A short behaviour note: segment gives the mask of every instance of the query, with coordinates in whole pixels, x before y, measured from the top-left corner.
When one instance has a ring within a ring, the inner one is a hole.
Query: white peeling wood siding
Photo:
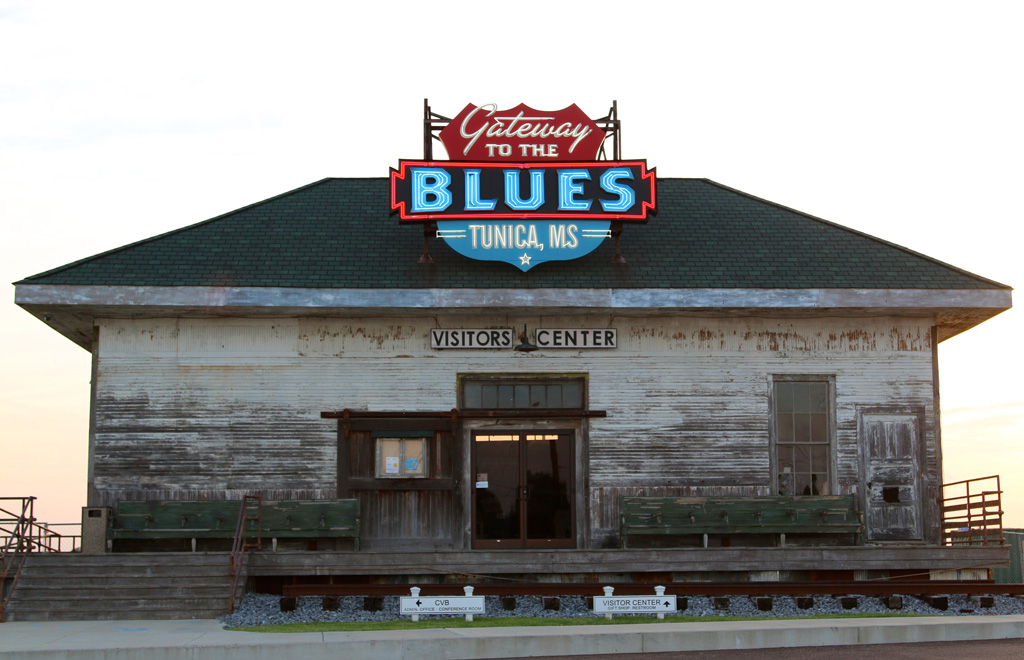
[[[939,473],[932,380],[932,319],[887,317],[819,318],[556,316],[463,316],[408,318],[150,319],[100,320],[94,429],[94,482],[90,484],[91,504],[108,504],[124,498],[220,498],[255,492],[276,497],[332,497],[337,481],[337,421],[320,419],[321,410],[449,410],[458,406],[458,374],[588,374],[589,407],[609,414],[585,423],[587,471],[577,482],[585,485],[590,510],[581,517],[591,545],[608,545],[617,531],[618,494],[767,494],[772,491],[769,464],[769,377],[774,374],[828,375],[836,380],[835,484],[839,493],[857,493],[859,482],[857,408],[886,406],[923,408],[925,498],[937,488]],[[430,350],[430,328],[524,327],[531,328],[617,328],[619,347],[613,350],[550,350],[526,354],[503,350]]]

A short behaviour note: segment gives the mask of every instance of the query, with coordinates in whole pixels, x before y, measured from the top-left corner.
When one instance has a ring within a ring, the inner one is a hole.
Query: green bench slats
[[[121,501],[117,505],[112,523],[111,538],[117,539],[132,538],[233,538],[236,530],[241,501]]]
[[[263,535],[272,537],[345,536],[357,536],[359,525],[359,501],[354,499],[330,501],[284,501],[276,502],[271,506],[263,504],[261,526]]]
[[[620,525],[620,545],[625,548],[633,537],[653,535],[664,536],[698,534],[825,534],[850,533],[859,536],[863,526],[861,514],[857,510],[854,496],[785,496],[733,497],[651,497],[619,496]]]
[[[122,501],[117,504],[109,532],[110,539],[161,539],[234,538],[241,508],[241,500],[201,501],[152,501]],[[247,524],[248,535],[254,535],[258,532],[265,538],[353,538],[357,551],[359,543],[360,511],[359,501],[355,499],[309,500],[266,501],[262,503],[260,521],[250,520]]]

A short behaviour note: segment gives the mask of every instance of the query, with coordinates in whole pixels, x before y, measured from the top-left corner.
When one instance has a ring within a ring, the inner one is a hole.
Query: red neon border
[[[591,161],[539,163],[534,162],[524,163],[450,161],[414,161],[400,160],[399,170],[390,169],[390,197],[391,213],[398,211],[401,221],[427,221],[469,218],[490,219],[549,219],[553,218],[604,219],[647,222],[648,211],[656,208],[655,168],[648,170],[645,160],[629,161]],[[396,201],[396,181],[400,179],[404,181],[409,167],[438,167],[459,168],[542,169],[578,167],[585,168],[595,167],[610,168],[619,166],[639,166],[641,173],[640,180],[650,180],[650,202],[643,201],[638,214],[584,213],[492,213],[478,212],[472,213],[422,214],[410,215],[406,210],[404,201]]]

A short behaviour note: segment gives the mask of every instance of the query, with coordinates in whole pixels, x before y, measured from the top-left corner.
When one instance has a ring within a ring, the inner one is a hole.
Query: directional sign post
[[[677,608],[676,596],[615,596],[611,597],[594,597],[594,613],[658,613],[675,612]]]
[[[658,586],[656,590],[656,594],[651,596],[612,596],[614,589],[610,587],[604,587],[605,597],[593,597],[593,612],[602,613],[610,620],[612,614],[622,614],[655,613],[660,620],[664,618],[665,613],[673,613],[677,611],[676,595],[664,595],[665,587]]]
[[[467,596],[422,596],[418,594],[420,588],[413,588],[414,595],[400,598],[400,614],[405,615],[411,615],[413,621],[418,621],[421,614],[465,614],[467,621],[473,621],[473,614],[483,614],[485,610],[485,600],[483,596],[472,596],[472,587],[466,587]]]

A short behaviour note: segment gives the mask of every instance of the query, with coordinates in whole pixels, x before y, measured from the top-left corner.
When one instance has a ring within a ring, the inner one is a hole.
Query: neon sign
[[[555,112],[537,111],[523,104],[499,112],[495,104],[469,105],[438,133],[452,160],[403,160],[390,174],[390,207],[403,224],[420,222],[457,252],[472,259],[508,262],[525,272],[543,262],[576,259],[592,252],[606,239],[621,232],[623,223],[645,223],[656,208],[655,172],[643,160],[621,161],[597,161],[607,132],[574,105]]]
[[[445,220],[458,218],[497,219],[569,218],[644,221],[655,204],[655,177],[644,161],[543,163],[517,165],[483,162],[468,163],[401,161],[399,169],[391,171],[391,207],[403,221]]]

